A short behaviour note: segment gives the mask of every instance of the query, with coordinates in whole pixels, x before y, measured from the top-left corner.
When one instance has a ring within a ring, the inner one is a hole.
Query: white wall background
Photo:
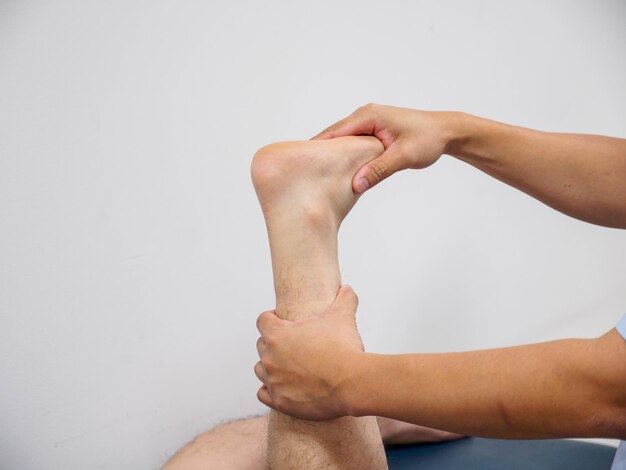
[[[255,317],[274,302],[265,227],[249,179],[249,162],[256,148],[273,141],[305,139],[368,101],[429,109],[456,109],[535,128],[626,136],[626,3],[619,1],[336,2],[70,1],[36,2],[3,0],[0,4],[0,466],[4,469],[156,469],[182,444],[219,421],[263,411],[255,397]],[[340,234],[344,278],[361,294],[360,325],[368,349],[379,352],[444,351],[503,346],[570,336],[592,337],[608,330],[626,309],[626,233],[592,226],[563,216],[448,156],[428,170],[398,175],[362,199]]]

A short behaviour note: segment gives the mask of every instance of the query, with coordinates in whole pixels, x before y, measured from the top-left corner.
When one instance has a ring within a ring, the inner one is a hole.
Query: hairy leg
[[[382,144],[376,139],[369,137],[348,137],[323,141],[289,142],[269,145],[256,153],[252,166],[252,178],[265,218],[271,250],[276,298],[276,312],[279,317],[294,320],[321,313],[334,299],[340,284],[340,276],[337,255],[337,232],[343,219],[356,202],[357,198],[352,191],[351,178],[359,168],[382,153]],[[304,468],[377,469],[386,468],[386,459],[376,420],[372,417],[358,418],[347,417],[325,422],[308,422],[271,412],[268,429],[268,463],[270,468],[285,469],[299,469]]]
[[[161,470],[209,470],[213,469],[228,470],[265,470],[267,465],[267,430],[269,415],[239,420],[220,425],[198,436],[175,454]],[[444,441],[461,438],[461,436],[443,431],[434,430],[416,425],[379,417],[377,420],[384,445],[409,444]]]
[[[267,466],[267,415],[245,419],[222,424],[198,436],[174,455],[161,470],[209,470],[213,469],[228,470],[265,470]]]
[[[274,144],[258,151],[253,164],[253,179],[266,219],[272,253],[278,312],[284,318],[297,318],[318,313],[332,302],[340,282],[337,254],[336,234],[342,220],[356,201],[351,189],[351,177],[362,164],[378,155],[383,150],[377,140],[367,137],[349,137],[327,141],[297,142]],[[457,439],[458,435],[384,418],[372,419],[345,419],[322,423],[303,422],[273,413],[269,439],[271,447],[269,463],[278,468],[385,468],[377,427],[385,444],[400,444]],[[225,470],[242,470],[265,469],[268,463],[268,416],[263,416],[220,425],[196,438],[177,453],[162,470],[196,470],[218,468]]]

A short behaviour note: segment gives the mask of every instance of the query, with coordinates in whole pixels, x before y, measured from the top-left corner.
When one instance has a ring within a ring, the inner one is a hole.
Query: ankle
[[[297,224],[310,231],[336,235],[341,220],[319,181],[316,180],[315,168],[310,165],[304,165],[305,156],[296,155],[298,148],[302,148],[292,143],[280,143],[268,145],[259,150],[254,156],[251,167],[252,181],[268,225]]]

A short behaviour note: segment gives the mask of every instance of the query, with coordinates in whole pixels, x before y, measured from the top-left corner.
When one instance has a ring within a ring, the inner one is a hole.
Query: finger
[[[351,115],[330,126],[323,131],[312,138],[312,140],[319,140],[351,135],[373,135],[375,130],[375,126],[373,118],[366,114],[356,112]]]
[[[262,357],[265,352],[266,348],[265,342],[264,341],[262,337],[259,337],[256,345],[258,354],[260,358]]]
[[[341,286],[335,299],[330,308],[330,312],[341,314],[355,316],[358,305],[358,297],[352,288],[348,285]]]
[[[276,316],[275,311],[266,311],[261,313],[257,319],[256,326],[258,330],[262,336],[274,325],[282,321]]]
[[[257,392],[257,397],[260,402],[269,407],[272,407],[272,402],[271,397],[269,391],[265,385],[263,385]]]
[[[264,367],[260,361],[255,364],[254,368],[254,372],[257,378],[264,384],[265,384],[267,377],[267,375]]]
[[[392,144],[381,156],[369,162],[359,169],[353,178],[353,190],[356,194],[360,194],[373,187],[396,172],[405,168],[404,159],[400,149],[396,144]]]

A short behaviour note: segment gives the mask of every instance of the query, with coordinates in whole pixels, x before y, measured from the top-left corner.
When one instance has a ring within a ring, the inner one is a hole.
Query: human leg
[[[339,283],[336,236],[339,225],[356,201],[350,185],[350,178],[362,164],[378,155],[383,149],[373,138],[350,137],[323,142],[291,142],[271,145],[258,152],[253,165],[253,179],[266,220],[271,248],[279,315],[292,319],[319,313],[333,301]],[[398,444],[447,440],[461,436],[379,417],[377,422],[371,419],[342,419],[327,423],[304,422],[276,414],[273,418],[270,440],[273,444],[270,462],[281,468],[298,467],[303,460],[307,469],[331,465],[335,468],[374,468],[378,464],[384,468],[377,428],[385,444]],[[170,460],[163,470],[194,470],[202,468],[216,468],[237,470],[265,468],[267,457],[267,416],[221,425],[197,437]],[[351,462],[355,455],[364,457],[362,462]]]
[[[337,234],[340,224],[358,198],[352,191],[351,178],[364,163],[382,154],[383,148],[378,140],[370,137],[347,137],[324,141],[289,142],[270,145],[256,153],[252,167],[252,177],[266,221],[271,251],[276,297],[276,313],[282,318],[295,320],[320,313],[332,303],[341,283],[337,255]],[[325,422],[306,422],[273,411],[269,418],[268,437],[268,461],[270,468],[308,468],[377,469],[386,468],[386,460],[378,427],[374,417],[358,418],[347,417]]]
[[[213,469],[228,470],[265,470],[267,466],[267,430],[268,416],[266,415],[221,424],[198,436],[175,454],[165,465],[161,470],[209,470]]]
[[[198,436],[176,453],[166,464],[162,470],[209,470],[213,469],[228,470],[265,470],[267,466],[267,430],[269,415],[265,415],[252,418],[244,419],[222,424]],[[422,427],[385,418],[376,418],[384,445],[411,444],[426,442],[436,442],[454,439],[462,437],[454,434]]]

